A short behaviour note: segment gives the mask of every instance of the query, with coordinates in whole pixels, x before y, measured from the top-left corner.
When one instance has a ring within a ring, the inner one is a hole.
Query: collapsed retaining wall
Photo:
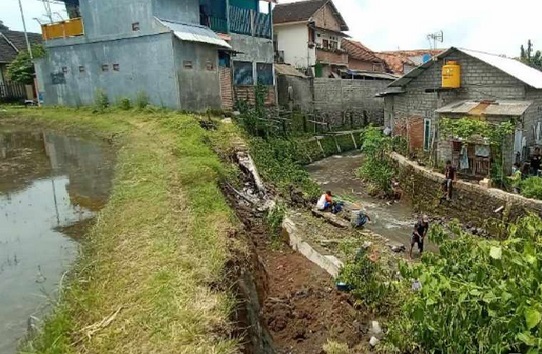
[[[441,184],[445,178],[444,174],[437,173],[408,160],[401,155],[393,152],[392,157],[399,167],[399,178],[403,189],[406,195],[412,202],[414,209],[421,212],[428,212],[444,217],[457,218],[464,223],[471,223],[480,227],[491,226],[491,222],[506,221],[504,222],[514,221],[530,212],[537,214],[542,217],[542,201],[526,198],[519,195],[508,193],[501,190],[492,188],[488,189],[476,184],[465,182],[460,180],[455,182],[451,201],[443,200],[440,204],[439,201],[443,194]]]

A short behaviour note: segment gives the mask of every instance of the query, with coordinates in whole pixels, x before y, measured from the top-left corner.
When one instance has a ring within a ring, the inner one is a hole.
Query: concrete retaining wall
[[[444,200],[439,205],[439,200],[442,195],[441,184],[444,180],[444,175],[420,166],[398,154],[393,153],[392,157],[399,165],[401,185],[406,195],[412,202],[415,209],[421,212],[429,212],[444,217],[457,218],[464,223],[471,223],[480,227],[489,227],[493,221],[514,221],[530,212],[536,213],[542,217],[542,201],[527,198],[492,188],[487,189],[479,185],[460,181],[455,182],[451,201]],[[494,212],[501,207],[505,208],[500,212]]]

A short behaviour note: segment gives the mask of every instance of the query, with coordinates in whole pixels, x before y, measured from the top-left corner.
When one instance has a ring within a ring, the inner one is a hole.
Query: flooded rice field
[[[78,252],[77,239],[82,236],[97,211],[106,204],[110,189],[114,163],[114,151],[107,145],[51,132],[35,131],[20,131],[13,127],[0,129],[0,353],[15,353],[18,343],[28,332],[40,324],[40,320],[57,297],[59,285],[65,272],[69,269]]]
[[[410,205],[404,201],[397,203],[389,203],[385,200],[374,198],[368,195],[364,189],[360,179],[356,175],[356,171],[361,166],[362,158],[360,153],[355,151],[341,155],[332,156],[311,164],[306,167],[312,178],[321,186],[322,190],[330,190],[334,194],[345,198],[363,207],[371,218],[371,222],[367,224],[366,228],[394,242],[403,244],[409,248],[413,227],[417,219]],[[426,248],[433,251],[437,249],[435,245],[427,244]]]

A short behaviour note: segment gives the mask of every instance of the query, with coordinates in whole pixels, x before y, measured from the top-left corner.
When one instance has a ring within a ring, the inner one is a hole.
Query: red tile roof
[[[422,56],[426,54],[430,54],[432,56],[437,56],[445,50],[443,49],[436,49],[432,50],[428,49],[419,49],[417,50],[407,50],[385,51],[374,54],[385,61],[388,67],[393,73],[398,74],[404,74],[404,65],[408,65],[414,67],[418,65],[410,58]]]
[[[351,58],[359,60],[383,63],[383,60],[375,55],[375,53],[361,43],[360,42],[348,39],[342,39],[341,48],[345,50]]]
[[[320,9],[328,3],[331,7],[335,16],[340,22],[342,31],[348,31],[349,29],[344,19],[331,0],[305,0],[303,1],[298,1],[290,3],[280,4],[276,5],[273,10],[273,23],[278,24],[296,22],[307,21]]]

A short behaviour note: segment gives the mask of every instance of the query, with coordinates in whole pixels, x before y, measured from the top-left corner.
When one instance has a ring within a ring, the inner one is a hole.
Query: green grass
[[[64,289],[62,299],[46,321],[42,333],[25,345],[21,353],[237,353],[239,343],[229,337],[232,327],[229,319],[236,302],[229,290],[217,290],[213,284],[227,284],[225,263],[230,259],[228,233],[234,226],[235,220],[217,185],[218,180],[224,171],[217,157],[205,143],[205,132],[192,117],[165,111],[107,111],[96,115],[87,109],[20,109],[7,107],[5,112],[0,112],[0,121],[54,128],[102,138],[113,139],[119,151],[113,190],[109,202],[99,214],[96,222],[83,242],[82,252]],[[105,319],[112,320],[107,325],[99,324]]]

